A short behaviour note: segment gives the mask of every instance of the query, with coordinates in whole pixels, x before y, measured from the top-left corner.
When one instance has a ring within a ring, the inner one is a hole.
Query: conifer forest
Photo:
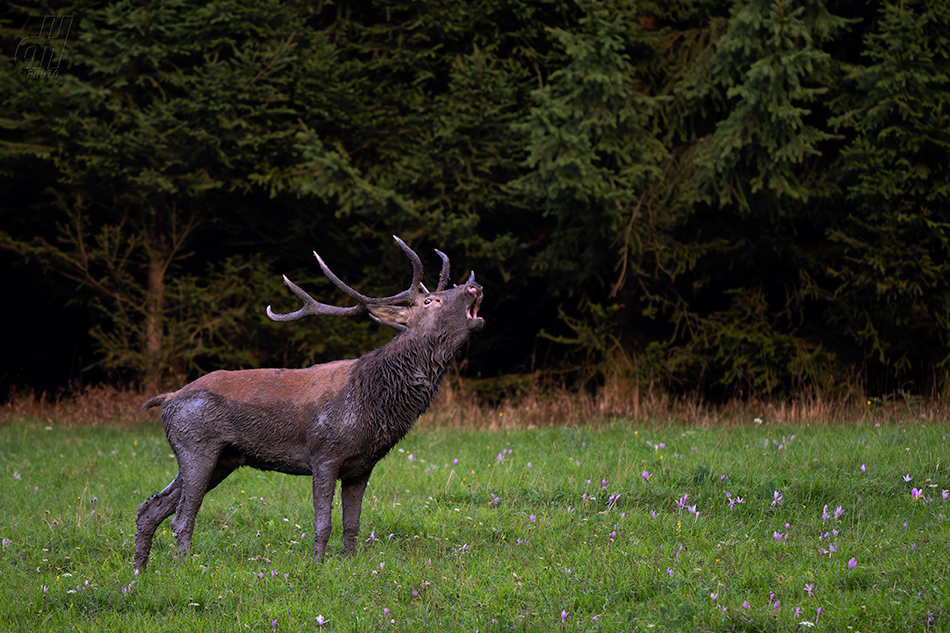
[[[736,0],[361,0],[313,3],[278,0],[168,1],[84,0],[13,8],[0,17],[0,275],[5,308],[0,397],[18,388],[49,390],[84,383],[179,386],[211,369],[303,365],[360,355],[393,335],[368,319],[313,318],[288,325],[268,320],[265,305],[286,313],[299,305],[280,280],[283,273],[322,302],[347,305],[311,254],[315,250],[349,286],[374,297],[404,289],[412,270],[391,235],[402,237],[422,258],[431,288],[442,265],[433,248],[451,257],[453,282],[461,283],[473,269],[485,290],[485,330],[471,340],[458,362],[457,377],[493,398],[528,382],[594,390],[610,379],[713,399],[783,397],[806,391],[841,398],[906,394],[941,399],[950,385],[950,1]]]

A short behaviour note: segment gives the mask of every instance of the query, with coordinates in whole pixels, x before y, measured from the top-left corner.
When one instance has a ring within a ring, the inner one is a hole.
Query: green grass
[[[177,468],[159,427],[74,429],[27,422],[0,427],[0,602],[0,630],[156,631],[160,630],[355,631],[387,630],[544,631],[560,628],[593,631],[790,631],[813,627],[831,631],[948,630],[950,594],[950,504],[942,495],[950,486],[948,426],[833,426],[702,429],[682,426],[657,429],[619,422],[608,427],[499,431],[417,430],[376,467],[364,503],[361,540],[369,539],[353,559],[343,558],[338,508],[326,564],[311,563],[312,511],[309,479],[245,469],[234,474],[207,497],[199,517],[190,556],[177,558],[168,521],[159,529],[148,570],[136,577],[131,566],[137,504],[169,482]],[[841,505],[839,518],[822,519],[825,504],[830,515]],[[744,500],[730,509],[726,493]],[[923,489],[923,499],[912,499],[913,488]]]

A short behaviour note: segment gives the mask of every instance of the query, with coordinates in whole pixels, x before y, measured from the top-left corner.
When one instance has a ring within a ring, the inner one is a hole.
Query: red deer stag
[[[321,304],[287,278],[283,281],[304,303],[298,311],[276,315],[268,305],[266,314],[275,321],[290,321],[312,315],[351,316],[365,312],[380,323],[401,330],[389,343],[354,360],[342,360],[300,369],[259,369],[212,372],[174,392],[159,395],[144,402],[141,411],[160,405],[165,434],[177,458],[179,471],[170,484],[138,506],[134,568],[145,570],[157,525],[173,514],[172,529],[177,538],[179,554],[185,554],[190,544],[197,514],[205,494],[241,466],[312,477],[315,518],[314,560],[323,561],[331,531],[331,508],[337,479],[341,480],[344,554],[353,555],[357,545],[362,498],[373,467],[404,437],[431,402],[455,353],[474,331],[485,325],[477,313],[484,293],[472,273],[464,285],[446,289],[449,279],[449,259],[437,250],[443,263],[437,289],[430,293],[422,284],[422,264],[417,254],[397,237],[396,241],[412,262],[413,276],[409,289],[387,298],[369,298],[352,289],[331,272],[319,255],[314,254],[325,275],[357,304],[347,308]]]

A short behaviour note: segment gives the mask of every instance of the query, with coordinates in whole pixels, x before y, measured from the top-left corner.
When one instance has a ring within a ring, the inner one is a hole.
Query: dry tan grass
[[[0,424],[10,423],[30,418],[46,423],[55,423],[70,426],[124,426],[137,424],[149,419],[156,419],[155,415],[138,415],[138,410],[147,397],[136,390],[106,385],[93,385],[54,394],[25,391],[14,392],[6,403],[0,406]]]
[[[651,385],[645,388],[623,379],[610,380],[594,394],[546,387],[539,381],[529,392],[492,403],[480,400],[475,392],[458,379],[446,382],[431,408],[418,423],[421,428],[493,429],[580,425],[599,426],[621,419],[661,426],[684,424],[703,427],[754,424],[836,424],[948,422],[950,408],[938,402],[866,401],[863,396],[842,402],[806,394],[783,400],[735,400],[724,403],[710,403],[697,396],[673,396]],[[158,421],[157,409],[140,415],[139,407],[151,395],[132,389],[97,384],[56,394],[22,391],[14,393],[0,408],[0,424],[9,424],[29,419],[72,426],[125,426]]]
[[[881,423],[948,422],[950,409],[937,402],[867,401],[862,393],[845,401],[833,400],[806,393],[784,400],[733,400],[723,403],[709,403],[699,396],[673,396],[653,385],[644,388],[628,380],[612,379],[594,394],[544,387],[539,383],[527,394],[492,404],[480,401],[475,394],[454,382],[447,383],[429,412],[420,421],[420,426],[428,428],[461,428],[494,429],[576,425],[602,425],[623,419],[663,426],[678,424],[706,427],[763,424],[877,424]]]

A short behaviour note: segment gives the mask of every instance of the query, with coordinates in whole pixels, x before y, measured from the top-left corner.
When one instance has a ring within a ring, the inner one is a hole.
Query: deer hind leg
[[[144,570],[147,564],[155,531],[162,522],[174,513],[179,501],[182,489],[180,476],[176,475],[172,482],[163,490],[151,496],[139,506],[137,513],[137,526],[134,569]]]
[[[329,474],[314,468],[313,485],[313,497],[315,520],[315,533],[314,558],[315,562],[323,562],[327,545],[332,529],[331,519],[333,498],[336,484],[336,473]]]
[[[179,477],[182,482],[182,489],[171,525],[178,541],[178,553],[183,556],[189,548],[197,515],[206,492],[210,489],[211,482],[219,483],[226,475],[222,476],[217,471],[221,448],[204,447],[205,451],[182,450],[176,451],[179,463]]]

